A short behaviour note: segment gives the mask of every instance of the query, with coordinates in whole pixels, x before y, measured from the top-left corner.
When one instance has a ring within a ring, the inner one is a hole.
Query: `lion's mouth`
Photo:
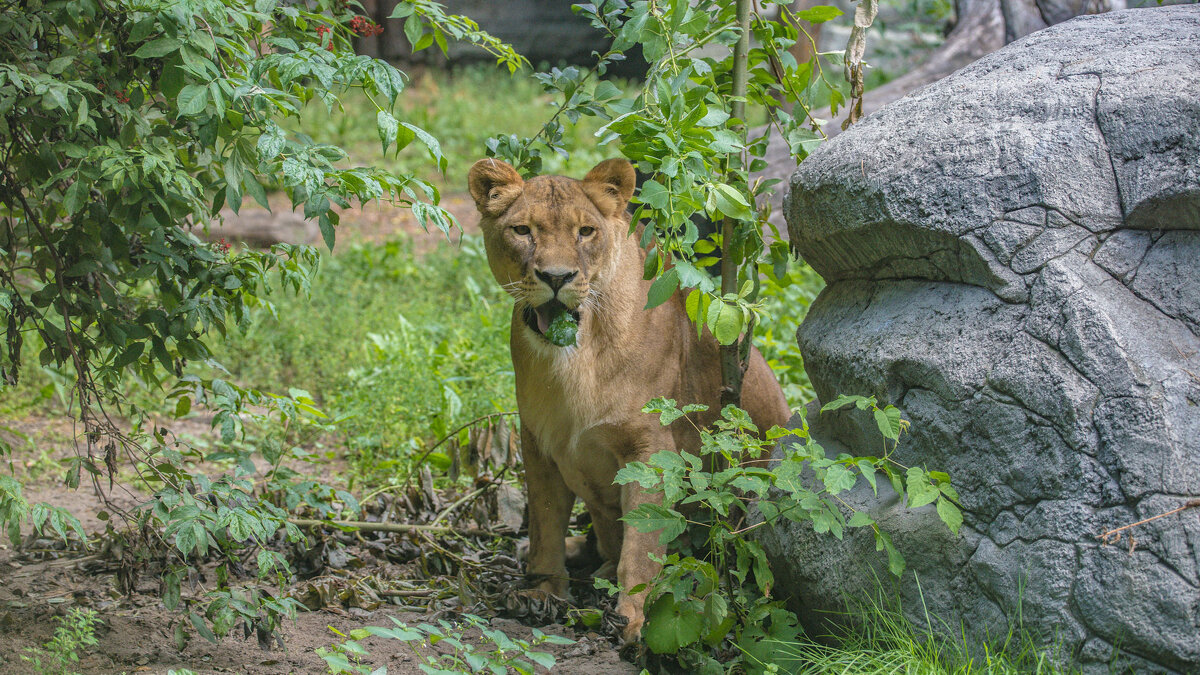
[[[537,307],[526,307],[523,313],[523,318],[526,324],[536,333],[544,337],[551,324],[560,314],[567,313],[578,323],[581,317],[577,310],[571,310],[555,298],[548,302]]]

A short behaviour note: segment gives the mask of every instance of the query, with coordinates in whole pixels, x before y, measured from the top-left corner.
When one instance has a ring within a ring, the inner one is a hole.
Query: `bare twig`
[[[426,597],[438,593],[440,589],[428,588],[426,589],[400,590],[380,590],[375,593],[381,597]]]
[[[363,531],[370,531],[400,533],[419,532],[427,533],[448,534],[463,536],[513,536],[489,530],[474,528],[456,528],[442,526],[358,521],[295,519],[289,519],[289,523],[306,528],[323,528],[328,527],[351,528]]]
[[[1200,498],[1189,500],[1182,505],[1176,508],[1136,522],[1112,529],[1096,536],[1096,538],[1107,544],[1116,544],[1120,539],[1123,531],[1190,509],[1200,507]],[[1133,548],[1132,542],[1130,547],[1131,553]]]
[[[504,412],[493,413],[476,418],[462,425],[449,433],[428,449],[418,458],[406,476],[403,483],[395,486],[387,486],[373,492],[366,497],[364,501],[385,491],[395,489],[403,489],[408,486],[416,467],[420,466],[429,455],[439,447],[456,436],[459,432],[480,422],[498,417],[517,415],[519,411],[508,411]]]

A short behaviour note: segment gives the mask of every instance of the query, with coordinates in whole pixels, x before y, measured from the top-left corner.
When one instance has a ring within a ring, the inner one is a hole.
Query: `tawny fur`
[[[484,158],[471,167],[467,183],[479,210],[490,267],[496,279],[515,299],[510,342],[521,423],[530,515],[528,572],[538,592],[566,598],[568,590],[564,541],[575,496],[582,499],[591,515],[599,549],[609,569],[615,562],[617,581],[623,590],[650,583],[660,567],[647,554],[664,555],[657,533],[641,533],[619,521],[622,514],[655,497],[636,485],[614,486],[614,474],[629,461],[644,461],[661,450],[694,452],[699,446],[699,435],[685,419],[663,428],[656,417],[640,411],[656,395],[709,406],[709,412],[693,418],[701,426],[714,420],[719,409],[720,371],[717,342],[707,332],[700,338],[686,315],[681,293],[655,308],[644,310],[650,282],[642,279],[646,252],[631,232],[627,206],[636,184],[632,167],[626,160],[609,160],[596,165],[582,181],[559,176],[543,176],[524,181],[508,163]],[[786,423],[790,413],[779,385],[758,351],[753,349],[744,381],[742,404],[761,430]],[[529,326],[522,317],[526,307],[537,307],[556,297],[553,289],[535,274],[576,274],[557,293],[557,300],[580,314],[577,342],[573,347],[555,347]],[[629,643],[641,635],[645,593],[620,593],[616,610],[629,620],[622,637]]]

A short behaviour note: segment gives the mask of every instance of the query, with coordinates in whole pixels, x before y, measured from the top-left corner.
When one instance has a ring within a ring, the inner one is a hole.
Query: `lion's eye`
[[[589,236],[595,232],[595,228],[588,226],[580,228],[579,233],[580,236],[585,237]]]
[[[531,231],[529,227],[524,225],[519,225],[512,228],[514,232],[518,235],[524,236],[530,234]]]

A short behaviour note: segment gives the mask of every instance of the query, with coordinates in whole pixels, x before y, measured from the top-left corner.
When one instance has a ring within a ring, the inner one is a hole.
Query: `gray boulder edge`
[[[1100,532],[1172,509],[1200,490],[1200,61],[1200,7],[1184,6],[1085,17],[1036,33],[880,111],[814,153],[793,175],[785,212],[793,245],[829,282],[797,333],[808,372],[822,402],[842,393],[872,394],[901,408],[913,429],[896,451],[897,462],[948,471],[956,480],[966,521],[959,537],[951,538],[930,507],[909,512],[893,496],[851,493],[883,524],[909,562],[910,574],[894,581],[868,533],[850,532],[842,542],[814,535],[809,525],[781,524],[761,536],[784,590],[814,632],[856,594],[881,586],[897,599],[910,622],[981,646],[1018,626],[1091,672],[1107,672],[1114,657],[1137,672],[1200,672],[1200,520],[1193,512],[1138,527],[1133,552],[1096,541]],[[824,445],[877,456],[879,439],[870,421],[837,412],[812,420]]]

